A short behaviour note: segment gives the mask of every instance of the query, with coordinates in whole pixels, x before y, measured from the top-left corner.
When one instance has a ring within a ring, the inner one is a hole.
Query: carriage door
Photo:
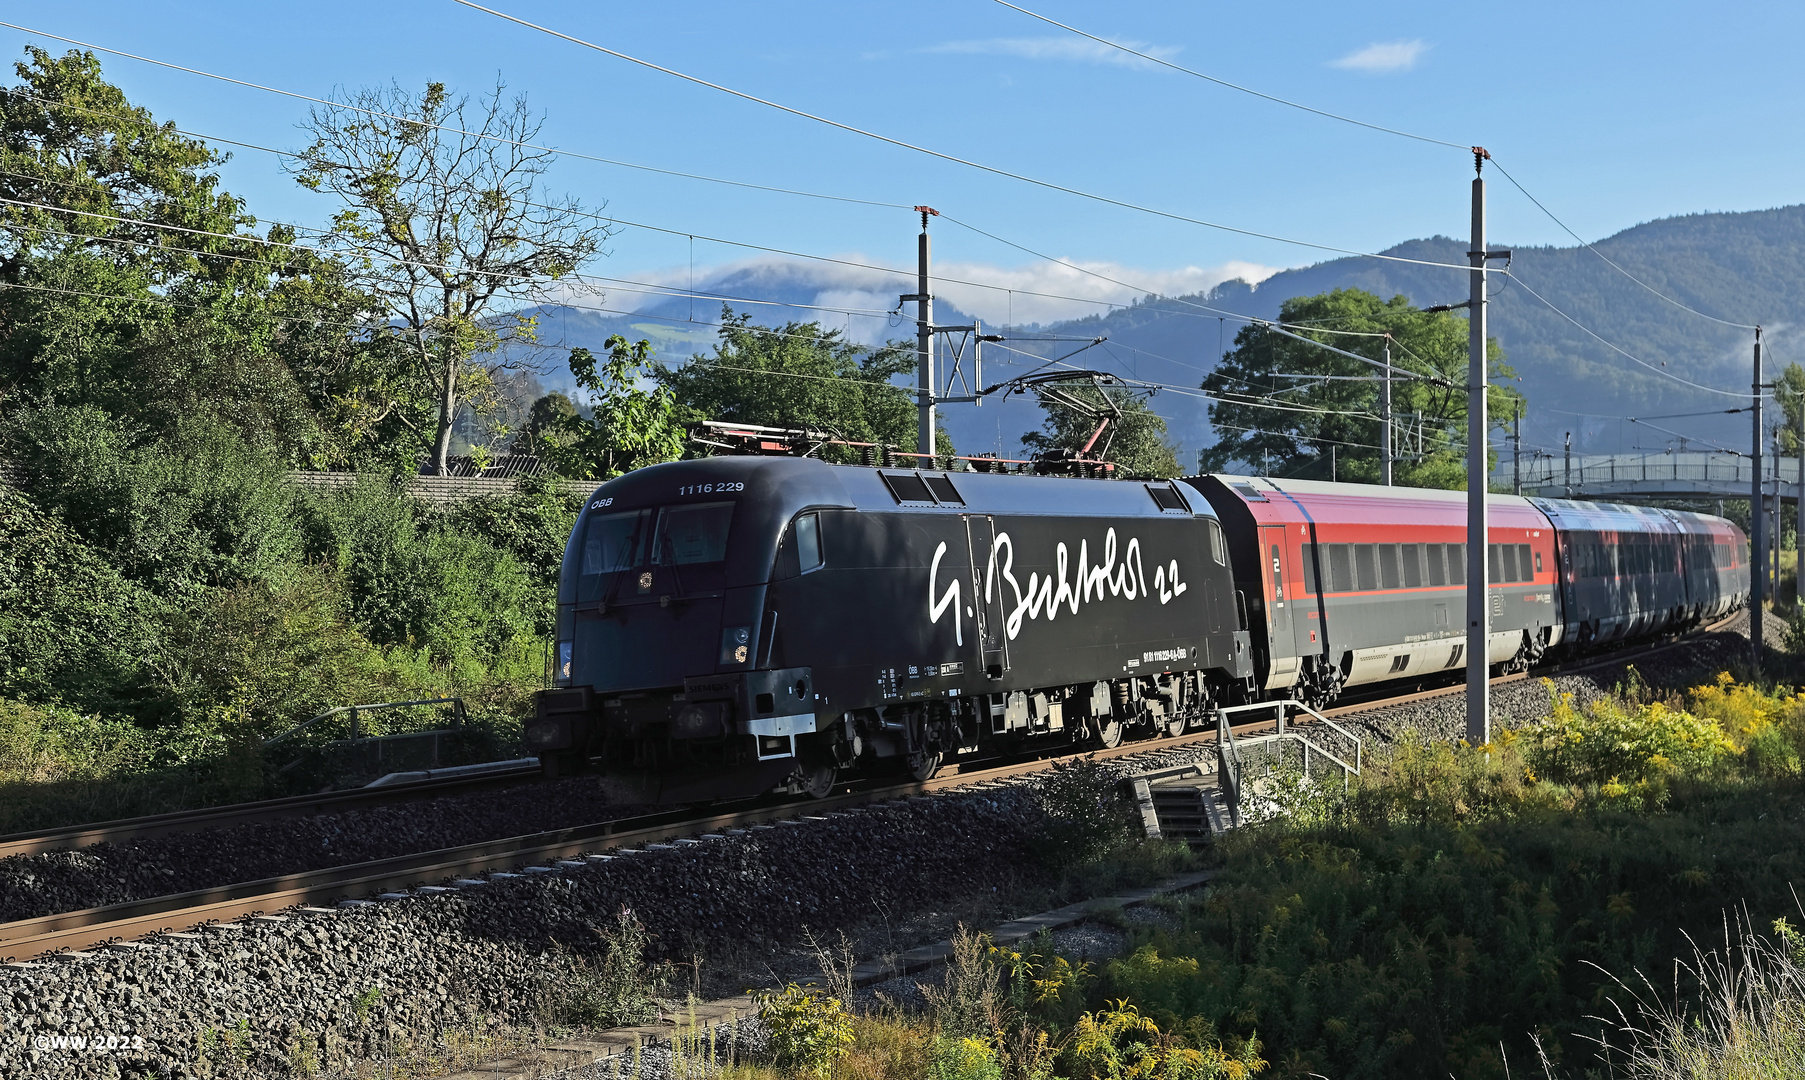
[[[1285,526],[1263,527],[1259,529],[1261,554],[1266,581],[1270,656],[1275,658],[1291,656],[1297,653],[1293,637],[1292,618],[1293,602],[1287,594],[1286,581],[1295,578],[1288,572],[1288,562],[1286,536],[1287,530]]]
[[[1000,585],[994,588],[989,596],[984,593],[995,537],[994,520],[987,516],[964,515],[968,542],[969,563],[972,573],[971,596],[983,664],[988,677],[999,678],[1010,668]]]

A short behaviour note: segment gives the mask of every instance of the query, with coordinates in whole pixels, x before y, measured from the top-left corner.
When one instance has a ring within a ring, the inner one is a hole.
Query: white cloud
[[[1000,55],[1032,60],[1098,63],[1132,67],[1150,67],[1150,62],[1104,43],[1073,37],[1043,37],[1039,38],[998,38],[947,42],[925,48],[921,52],[937,54]],[[1176,47],[1157,46],[1135,41],[1121,41],[1122,45],[1160,59],[1170,59],[1181,50]]]
[[[1370,44],[1330,63],[1334,67],[1372,73],[1409,70],[1415,66],[1420,56],[1431,47],[1421,40],[1417,40]]]
[[[1151,292],[1166,296],[1183,296],[1205,292],[1223,282],[1237,278],[1256,284],[1280,269],[1236,260],[1216,267],[1136,268],[1105,261],[1068,259],[1069,264],[1041,262],[1018,267],[1000,267],[987,264],[947,262],[936,265],[936,293],[988,323],[1043,323],[1107,312],[1107,304],[1126,305]],[[994,288],[956,284],[945,278],[988,284]],[[1088,303],[1054,297],[1078,297],[1093,301]]]
[[[1236,260],[1212,267],[1138,268],[1107,261],[1068,260],[1072,265],[1044,262],[1012,267],[983,263],[947,261],[935,263],[933,289],[937,299],[992,326],[1046,323],[1108,312],[1111,306],[1129,305],[1150,292],[1168,296],[1194,295],[1236,278],[1258,284],[1280,268]],[[901,317],[884,315],[898,308],[898,294],[915,291],[914,277],[858,267],[767,256],[694,269],[696,291],[827,309],[823,311],[734,303],[760,321],[801,317],[844,329],[854,341],[873,343],[912,333],[913,305]],[[654,286],[600,282],[606,290],[605,307],[639,312],[673,303],[670,293],[686,290],[692,272],[686,267],[638,271],[610,267],[611,274]],[[718,316],[719,300],[697,298],[696,318],[712,321]],[[871,261],[855,253],[840,257],[855,264]],[[596,300],[572,298],[579,306]]]

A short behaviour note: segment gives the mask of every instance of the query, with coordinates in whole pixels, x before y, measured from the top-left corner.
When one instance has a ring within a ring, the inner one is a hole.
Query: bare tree
[[[572,199],[547,197],[539,188],[553,154],[533,147],[544,119],[529,112],[524,95],[506,99],[499,79],[493,93],[472,103],[434,82],[418,97],[397,85],[362,90],[314,110],[305,126],[314,141],[290,168],[303,186],[339,195],[346,207],[336,216],[331,237],[363,285],[387,307],[384,331],[401,337],[414,372],[390,403],[397,417],[423,437],[436,474],[443,475],[460,403],[489,391],[500,370],[532,366],[541,354],[531,307],[557,298],[556,286],[598,253],[610,230]]]

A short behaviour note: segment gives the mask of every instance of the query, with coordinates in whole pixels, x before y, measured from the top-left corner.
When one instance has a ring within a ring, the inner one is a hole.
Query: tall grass
[[[1690,957],[1673,964],[1673,988],[1663,994],[1648,979],[1619,980],[1600,1045],[1624,1080],[1775,1080],[1805,1076],[1805,938],[1783,918],[1774,922],[1775,937],[1757,934],[1740,917],[1735,932],[1726,927],[1723,947],[1707,950],[1694,943]],[[1681,991],[1681,985],[1696,987],[1692,994]]]

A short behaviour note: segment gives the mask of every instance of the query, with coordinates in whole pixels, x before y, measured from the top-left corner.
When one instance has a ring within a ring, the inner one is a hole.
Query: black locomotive
[[[1204,721],[1212,702],[1252,691],[1251,646],[1219,522],[1197,492],[1182,485],[834,466],[806,458],[722,457],[652,466],[610,481],[592,495],[568,545],[560,589],[556,688],[543,693],[526,739],[553,773],[599,764],[610,775],[648,778],[665,800],[752,793],[782,786],[824,793],[842,768],[891,766],[929,777],[949,754],[1031,738],[1115,745],[1133,727],[1178,732]]]

